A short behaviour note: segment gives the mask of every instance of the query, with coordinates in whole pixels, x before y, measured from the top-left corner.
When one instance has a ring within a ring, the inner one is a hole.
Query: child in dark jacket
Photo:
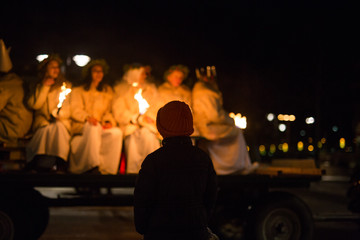
[[[168,103],[158,111],[156,123],[159,132],[163,137],[162,147],[147,156],[143,162],[137,180],[134,193],[134,205],[135,225],[137,232],[144,235],[144,240],[161,239],[173,240],[180,239],[195,240],[209,239],[208,222],[215,204],[217,188],[217,180],[213,165],[211,160],[207,154],[198,148],[193,146],[190,136],[193,132],[193,119],[191,111],[188,105],[183,102],[177,101],[173,101]]]

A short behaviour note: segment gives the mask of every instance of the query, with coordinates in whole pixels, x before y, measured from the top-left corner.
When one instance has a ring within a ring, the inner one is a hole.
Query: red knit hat
[[[159,132],[162,136],[164,138],[178,136],[190,136],[194,132],[193,125],[193,118],[192,113],[189,107],[186,103],[179,101],[173,101],[166,104],[161,108],[159,110],[157,114],[156,124]]]

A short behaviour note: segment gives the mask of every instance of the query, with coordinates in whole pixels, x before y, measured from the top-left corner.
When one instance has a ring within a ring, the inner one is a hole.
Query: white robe
[[[70,139],[70,135],[64,124],[61,121],[57,120],[45,126],[38,128],[28,144],[26,148],[26,158],[29,163],[36,155],[46,155],[59,157],[66,161],[67,161],[69,153],[70,146],[69,145]]]
[[[114,116],[121,129],[123,130],[125,138],[124,145],[125,143],[125,152],[127,165],[126,170],[127,173],[138,173],[142,162],[146,156],[160,147],[160,142],[157,134],[158,134],[155,123],[158,106],[158,95],[157,90],[154,84],[146,83],[138,87],[134,87],[129,83],[125,81],[122,81],[114,86],[114,91],[116,96],[113,103],[113,110]],[[142,95],[150,105],[150,107],[142,117],[138,118],[139,114],[139,109],[137,101],[134,99],[134,95],[138,92],[139,88],[142,88]],[[153,123],[147,123],[141,119],[145,116],[153,120]],[[138,119],[138,123],[132,123],[137,119]]]
[[[78,135],[74,136],[71,142],[70,167],[70,171],[74,173],[83,173],[95,167],[99,167],[99,171],[103,174],[117,174],[118,172],[120,157],[122,146],[122,131],[118,128],[114,127],[109,129],[103,129],[99,123],[95,127],[88,122],[84,124],[82,135]]]
[[[126,137],[124,143],[125,147],[125,151],[127,158],[127,162],[126,173],[133,173],[137,174],[139,172],[142,163],[146,156],[160,147],[160,142],[156,135],[146,128],[139,128],[130,135]]]
[[[229,117],[227,112],[223,108],[222,93],[215,87],[203,82],[197,82],[193,88],[192,97],[194,116],[194,122],[198,129],[201,136],[207,139],[205,142],[205,146],[214,164],[215,171],[220,175],[230,174],[247,170],[252,166],[248,152],[246,143],[241,129],[237,128],[234,124],[234,121]]]
[[[32,122],[32,112],[30,111],[24,106],[23,101],[24,95],[23,82],[20,77],[13,73],[9,73],[0,78],[0,142],[16,142],[18,138],[24,137],[29,130],[31,126]]]
[[[58,118],[55,122],[52,117],[57,111],[57,105],[59,102],[59,95],[61,91],[61,80],[57,80],[59,84],[55,87],[45,86],[41,84],[37,84],[36,87],[30,96],[27,102],[29,107],[34,110],[33,130],[35,132],[31,140],[28,144],[26,149],[27,161],[29,162],[37,155],[47,155],[59,157],[66,161],[68,159],[70,139],[70,127],[71,123],[70,116],[70,106],[68,98],[63,102],[63,105],[57,117]],[[71,87],[70,83],[63,80],[67,83],[67,87]]]
[[[116,124],[111,111],[113,92],[111,87],[106,85],[102,91],[92,90],[85,90],[83,86],[78,87],[74,89],[70,98],[72,123],[72,131],[75,135],[71,141],[70,166],[70,171],[74,173],[83,173],[97,166],[102,174],[117,174],[119,165],[122,146],[123,135],[121,130],[116,127],[108,129],[101,128],[108,120],[115,127]],[[88,116],[94,117],[98,122],[97,126],[92,125],[86,121]]]

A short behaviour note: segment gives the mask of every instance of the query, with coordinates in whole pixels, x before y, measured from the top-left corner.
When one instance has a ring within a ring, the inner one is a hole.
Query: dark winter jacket
[[[193,146],[190,137],[171,137],[163,140],[163,147],[148,155],[143,163],[137,179],[134,195],[134,203],[135,225],[136,229],[140,234],[144,234],[145,239],[206,239],[206,228],[216,200],[217,184],[216,174],[211,160],[207,154],[198,148]]]

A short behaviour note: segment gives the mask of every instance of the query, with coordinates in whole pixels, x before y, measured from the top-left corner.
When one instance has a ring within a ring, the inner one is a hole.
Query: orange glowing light
[[[308,147],[308,151],[312,152],[314,149],[313,145],[309,145]]]
[[[283,143],[282,148],[283,153],[284,152],[288,152],[289,148],[288,144],[287,143]]]
[[[302,141],[300,141],[297,143],[297,147],[298,151],[302,151],[304,147],[304,145]]]
[[[239,113],[236,114],[232,112],[228,114],[230,115],[229,116],[234,119],[235,124],[238,128],[242,129],[246,129],[247,125],[247,120],[245,116],[243,116]]]
[[[139,107],[139,114],[142,115],[146,112],[149,107],[150,106],[146,100],[146,99],[143,98],[142,93],[142,89],[140,88],[134,96],[134,99],[137,100]]]
[[[339,143],[340,148],[343,149],[345,148],[346,143],[345,138],[340,138]]]
[[[71,88],[66,88],[66,84],[64,81],[63,84],[61,87],[61,91],[59,95],[59,102],[57,106],[58,110],[59,109],[62,107],[63,103],[65,100],[67,95],[72,91]]]

